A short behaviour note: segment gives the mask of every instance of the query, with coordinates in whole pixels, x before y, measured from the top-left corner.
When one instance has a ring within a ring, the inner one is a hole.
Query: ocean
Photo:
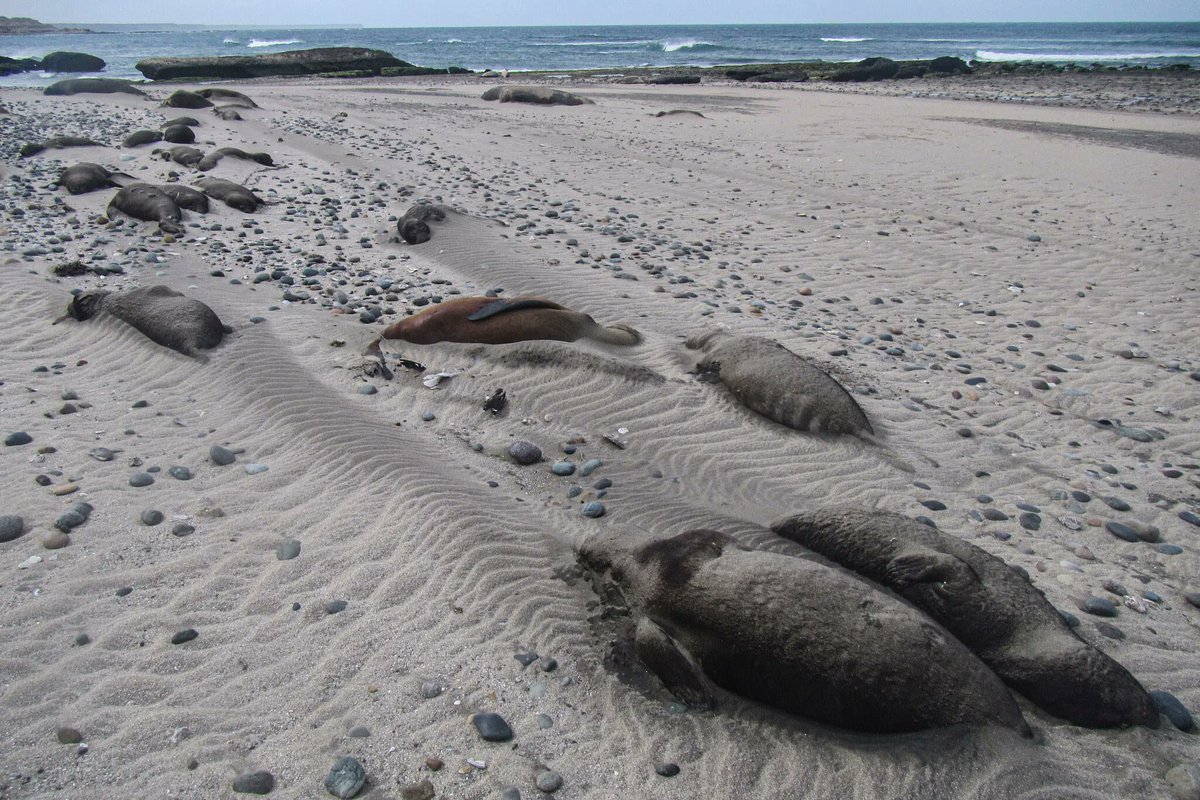
[[[988,61],[1027,61],[1160,67],[1181,62],[1200,69],[1200,22],[1181,23],[838,24],[407,28],[196,29],[167,26],[91,26],[93,33],[0,37],[0,56],[39,57],[56,50],[83,51],[108,61],[107,77],[142,78],[133,65],[148,56],[202,56],[255,54],[327,46],[360,46],[387,50],[397,57],[422,66],[520,70],[618,69],[633,66],[716,65],[815,60],[850,62],[875,55],[898,59],[922,59],[948,55]],[[0,85],[43,85],[57,78],[43,72],[0,77]]]

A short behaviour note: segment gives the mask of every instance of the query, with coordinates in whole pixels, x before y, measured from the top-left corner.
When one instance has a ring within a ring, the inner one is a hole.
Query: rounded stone
[[[175,479],[183,481],[192,480],[193,474],[190,469],[184,466],[172,466],[168,468],[168,474]]]
[[[1106,530],[1116,537],[1128,542],[1139,542],[1140,540],[1136,532],[1127,525],[1120,522],[1110,520],[1105,523]]]
[[[218,445],[214,445],[210,447],[209,456],[211,462],[216,465],[220,466],[224,466],[232,464],[236,461],[236,455],[233,451]]]
[[[1031,531],[1035,531],[1039,530],[1041,523],[1041,518],[1037,513],[1031,512],[1023,512],[1018,519],[1020,526]]]
[[[260,474],[268,471],[268,466],[264,464],[254,463],[250,463],[245,465],[244,469],[246,474],[253,475]]]
[[[86,521],[86,516],[73,509],[61,514],[54,524],[61,532],[66,533],[81,525]]]
[[[422,421],[429,422],[433,421],[437,418],[433,411],[424,411],[421,415]]]
[[[185,643],[193,640],[198,637],[198,633],[195,629],[190,628],[179,631],[171,637],[171,643],[176,645]]]
[[[133,473],[129,480],[129,485],[135,487],[143,487],[151,485],[155,482],[153,476],[145,472]]]
[[[183,522],[178,522],[172,528],[172,534],[179,537],[187,536],[195,532],[195,527],[189,523]]]
[[[1104,617],[1116,617],[1118,614],[1118,610],[1115,604],[1106,598],[1092,596],[1088,596],[1080,605],[1080,609],[1087,613]]]
[[[140,517],[141,522],[148,526],[155,526],[163,522],[164,518],[164,513],[156,509],[146,509],[141,512]]]
[[[346,756],[338,758],[324,780],[324,787],[333,795],[344,800],[356,796],[364,785],[366,780],[365,768],[355,758]]]
[[[585,461],[583,463],[580,467],[580,475],[585,477],[590,475],[594,470],[602,466],[603,464],[602,460],[598,458],[593,458]]]
[[[32,442],[32,437],[27,433],[23,431],[18,431],[9,434],[5,437],[4,442],[5,446],[21,446]]]
[[[81,732],[73,727],[64,726],[58,728],[56,732],[56,737],[58,742],[64,744],[78,744],[84,740]]]
[[[1178,545],[1166,543],[1157,545],[1155,549],[1160,553],[1166,555],[1178,555],[1183,552],[1183,548]]]
[[[279,545],[276,555],[278,560],[290,560],[299,556],[301,551],[301,542],[294,539],[288,539]]]
[[[71,541],[69,535],[62,530],[50,532],[42,541],[42,545],[45,549],[52,550],[60,549],[69,545]]]
[[[266,771],[257,771],[250,773],[244,773],[233,780],[232,787],[233,792],[263,795],[269,794],[273,790],[275,783],[273,775]]]
[[[576,467],[572,462],[564,461],[560,461],[553,464],[552,471],[555,475],[562,476],[568,476],[574,474]]]
[[[22,517],[18,515],[0,515],[0,542],[6,542],[14,540],[22,535],[24,531],[24,521]]]
[[[535,784],[539,790],[548,793],[553,793],[562,787],[563,783],[563,779],[561,775],[553,770],[546,770],[537,775],[535,780]]]
[[[512,443],[508,448],[508,453],[511,458],[519,464],[528,465],[538,462],[542,459],[542,452],[539,447],[530,442],[523,440],[519,440]]]
[[[472,722],[482,738],[487,741],[500,742],[510,741],[513,737],[514,733],[507,721],[498,714],[490,712],[483,712],[472,715]]]
[[[603,516],[606,510],[603,504],[598,501],[589,501],[581,506],[581,512],[585,517],[596,518]]]
[[[658,775],[665,777],[673,777],[679,774],[680,768],[677,763],[669,762],[661,763],[655,766],[655,770]]]
[[[325,604],[325,609],[328,614],[336,614],[346,609],[348,605],[347,601],[338,599],[330,601]]]

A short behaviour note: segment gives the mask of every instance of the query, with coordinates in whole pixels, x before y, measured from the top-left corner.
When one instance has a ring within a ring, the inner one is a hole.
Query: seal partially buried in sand
[[[774,421],[797,430],[842,434],[874,434],[873,429],[865,413],[845,388],[825,372],[776,342],[758,336],[738,336],[716,330],[691,337],[686,343],[687,348],[703,351],[704,355],[697,368],[701,376],[716,377],[748,408]]]
[[[1157,727],[1160,719],[1150,697],[1137,680],[1118,663],[1077,636],[1028,578],[978,547],[896,513],[855,511],[821,511],[784,518],[771,525],[775,532],[893,590],[937,620],[983,660],[1000,678],[1051,714],[1087,727],[1110,727],[1135,724]]]
[[[88,320],[103,311],[129,324],[155,342],[189,356],[201,356],[197,351],[216,347],[229,330],[209,306],[161,284],[122,292],[111,292],[103,290],[86,290],[73,295],[67,309],[67,315],[56,320],[55,325],[68,316],[77,320]]]
[[[717,698],[712,684],[804,717],[850,730],[877,733],[901,733],[960,724],[1000,724],[1029,736],[1029,730],[1010,692],[986,666],[949,633],[915,609],[857,577],[813,561],[740,547],[732,537],[715,531],[695,530],[662,540],[627,532],[593,534],[578,549],[579,562],[596,578],[601,595],[627,605],[636,620],[635,642],[638,656],[680,700],[695,708],[713,708]]]

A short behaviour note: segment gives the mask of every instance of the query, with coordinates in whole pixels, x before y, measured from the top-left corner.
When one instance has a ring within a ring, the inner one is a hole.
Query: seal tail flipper
[[[694,658],[658,625],[647,617],[641,617],[637,623],[635,637],[637,654],[642,661],[681,702],[693,709],[710,710],[716,707],[715,687],[696,662]]]
[[[629,326],[620,324],[607,327],[597,326],[589,337],[603,343],[628,346],[636,345],[642,343],[642,336],[637,330]]]
[[[939,583],[952,580],[959,575],[966,565],[959,559],[944,553],[929,552],[900,555],[890,561],[885,568],[888,582],[892,584],[927,583]]]
[[[378,370],[380,377],[386,380],[391,380],[395,377],[386,364],[386,359],[381,349],[382,336],[369,344],[364,352],[364,356],[376,360],[378,364]]]
[[[468,321],[480,321],[504,313],[526,309],[548,309],[563,310],[562,306],[551,301],[540,298],[520,298],[512,300],[502,299],[497,299],[482,306],[467,317]]]

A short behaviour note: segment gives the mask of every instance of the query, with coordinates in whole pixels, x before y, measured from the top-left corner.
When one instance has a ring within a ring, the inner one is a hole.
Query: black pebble
[[[325,607],[327,614],[337,614],[344,610],[348,606],[348,602],[344,600],[334,600],[326,603]]]
[[[1138,542],[1140,540],[1135,531],[1128,526],[1122,523],[1114,521],[1107,521],[1104,526],[1112,535],[1129,542]]]
[[[665,777],[673,777],[679,774],[680,768],[678,765],[672,762],[667,762],[655,765],[655,770],[658,775]]]
[[[487,741],[502,742],[509,741],[514,737],[514,732],[506,721],[498,713],[484,712],[473,715],[473,723],[482,738]]]
[[[234,792],[264,795],[268,794],[273,790],[275,783],[273,775],[265,770],[241,775],[234,779],[232,786]]]
[[[937,500],[920,500],[921,504],[930,510],[935,511],[941,511],[947,508],[945,504]]]
[[[171,644],[182,644],[193,640],[198,637],[198,633],[195,629],[189,628],[180,631],[173,635],[171,639]]]
[[[1020,515],[1019,520],[1019,524],[1024,528],[1031,531],[1035,531],[1039,530],[1041,522],[1041,518],[1038,514],[1031,512],[1025,512]]]
[[[1161,690],[1156,690],[1148,692],[1156,708],[1169,719],[1180,731],[1189,732],[1195,730],[1195,723],[1190,713],[1177,697],[1169,692]]]

